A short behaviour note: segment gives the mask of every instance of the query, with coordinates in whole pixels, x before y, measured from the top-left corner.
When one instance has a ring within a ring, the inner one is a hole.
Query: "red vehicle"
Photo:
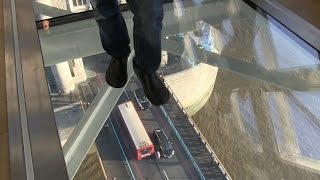
[[[118,106],[119,109],[125,124],[127,128],[133,142],[135,149],[136,158],[139,160],[146,158],[150,156],[154,153],[154,146],[147,133],[131,101],[127,102],[119,105]]]

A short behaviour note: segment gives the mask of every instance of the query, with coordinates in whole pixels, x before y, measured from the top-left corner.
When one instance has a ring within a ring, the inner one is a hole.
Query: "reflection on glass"
[[[241,111],[241,117],[242,117],[245,130],[247,133],[251,142],[254,144],[260,144],[260,137],[255,117],[255,113],[254,113],[252,104],[251,99],[249,95],[249,92],[239,92],[238,98],[240,113]]]
[[[165,16],[163,28],[163,53],[159,73],[172,91],[179,104],[174,99],[164,107],[173,118],[182,136],[195,132],[193,128],[185,128],[183,123],[188,122],[184,114],[180,116],[181,106],[187,115],[191,117],[233,179],[320,179],[320,111],[319,106],[320,92],[319,53],[268,15],[261,16],[242,1],[238,0],[214,1],[176,1],[165,5]],[[104,74],[110,57],[101,53],[97,28],[92,19],[52,28],[50,31],[39,31],[46,66],[46,71],[57,122],[61,139],[66,139],[71,129],[85,112],[104,82]],[[111,125],[107,124],[98,137],[99,151],[104,151],[105,162],[112,166],[111,156],[113,151],[107,146],[119,148],[114,132],[120,137],[119,142],[127,148],[123,151],[128,152],[126,135],[121,129],[115,112],[110,118],[114,119],[115,130],[111,129]],[[154,106],[147,110],[138,110],[149,131],[159,126],[163,126],[162,121],[156,121],[158,111]],[[128,98],[135,102],[133,91],[140,87],[134,76],[126,88],[126,93],[121,95],[120,100],[124,101]],[[199,137],[187,137],[187,143],[198,145]],[[120,164],[121,174],[129,172],[129,165]],[[197,155],[207,152],[207,148],[192,150]],[[117,163],[125,159],[122,155],[117,154]],[[209,167],[205,167],[203,172],[212,175]],[[85,1],[75,0],[73,4],[85,4]],[[126,21],[130,31],[132,25],[131,21]],[[111,141],[104,141],[106,136]],[[144,174],[150,169],[145,168]],[[138,163],[141,167],[146,164]],[[131,164],[137,162],[129,160]],[[67,38],[68,44],[64,43]],[[135,175],[139,176],[136,170]]]
[[[285,94],[286,93],[280,92],[269,93],[269,106],[273,113],[271,114],[273,123],[275,128],[276,138],[278,143],[279,151],[282,153],[298,154],[299,152],[298,143],[295,137],[294,127],[293,122],[293,117],[290,113],[290,108],[289,104],[288,99]]]
[[[48,19],[61,16],[87,11],[92,10],[91,3],[90,5],[90,0],[33,0],[33,5],[35,17],[36,21],[41,20]],[[119,4],[124,4],[127,2],[124,0],[117,0]]]
[[[319,98],[319,92],[295,92],[291,93],[277,92],[269,95],[269,107],[280,106],[281,114],[286,114],[282,118],[274,116],[272,120],[274,125],[279,149],[281,155],[285,160],[290,161],[309,168],[319,171],[320,167],[320,156],[319,151],[320,145],[318,140],[320,137],[320,132],[319,119],[317,116],[318,110],[315,115],[315,113],[309,111],[307,107],[312,105],[312,101],[315,101]],[[298,100],[302,98],[305,100],[302,103],[300,100]],[[275,98],[281,99],[285,101],[280,101]],[[307,97],[314,97],[312,100]],[[283,111],[284,106],[287,111]],[[280,115],[278,111],[276,114]]]
[[[174,40],[178,42],[184,42],[189,45],[200,48],[207,52],[219,54],[237,59],[243,61],[256,64],[270,70],[287,70],[291,68],[312,66],[320,64],[318,54],[316,50],[309,48],[305,49],[305,42],[302,41],[296,38],[292,39],[293,34],[289,31],[279,27],[279,23],[274,20],[270,17],[271,22],[261,19],[263,17],[257,17],[259,24],[263,24],[267,29],[263,29],[253,24],[247,24],[251,21],[245,22],[244,20],[238,21],[227,19],[223,20],[221,24],[215,27],[203,21],[195,22],[199,28],[196,30],[169,36],[169,40]],[[187,57],[192,59],[202,61],[193,53]],[[249,30],[253,26],[260,29],[254,30]],[[245,46],[239,43],[246,43],[250,46]],[[304,62],[300,60],[304,58]]]
[[[297,92],[299,93],[295,93],[294,92],[295,96],[291,96],[290,100],[291,114],[293,118],[293,121],[296,132],[297,139],[301,153],[301,155],[309,157],[320,161],[320,142],[318,141],[320,137],[320,119],[318,106],[314,106],[316,102],[320,100],[319,92],[311,93],[301,92]],[[308,107],[313,106],[311,112]],[[303,101],[299,101],[302,97]],[[296,99],[295,97],[300,97]]]
[[[193,70],[202,61],[219,67],[212,93],[202,108],[198,109],[192,116],[193,119],[205,135],[209,143],[213,145],[218,157],[222,157],[222,162],[233,178],[240,179],[319,179],[320,165],[318,159],[319,149],[317,139],[319,139],[319,110],[316,104],[316,92],[306,92],[302,93],[292,92],[291,88],[308,89],[316,91],[319,87],[319,53],[293,34],[268,15],[264,17],[256,13],[240,1],[227,1],[225,5],[229,11],[216,16],[206,13],[202,14],[195,10],[192,19],[192,26],[188,30],[170,34],[166,40],[168,44],[172,42],[183,47],[182,59],[189,63]],[[211,9],[218,11],[224,5],[217,3],[212,3]],[[188,80],[188,84],[179,87],[186,87],[201,78]],[[180,16],[181,27],[185,23]],[[176,90],[176,96],[179,97],[180,91]],[[187,98],[180,95],[182,101]],[[202,71],[198,71],[199,77]],[[204,11],[205,5],[201,9]],[[195,90],[191,92],[201,92]]]
[[[59,132],[61,143],[64,144],[83,115],[98,92],[104,82],[103,74],[107,65],[109,58],[106,54],[100,54],[102,55],[90,56],[76,59],[60,63],[46,67],[46,73],[52,104],[54,110],[55,118]]]
[[[81,165],[79,169],[73,179],[74,180],[92,179],[93,180],[104,179],[108,179],[108,177],[105,171],[106,171],[103,165],[103,163],[100,157],[99,153],[95,144],[93,144],[88,152]]]

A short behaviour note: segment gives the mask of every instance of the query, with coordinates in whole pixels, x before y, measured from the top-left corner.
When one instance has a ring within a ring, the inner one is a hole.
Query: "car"
[[[174,150],[172,144],[169,140],[166,134],[163,129],[159,128],[161,129],[156,129],[154,132],[155,140],[155,144],[158,150],[163,157],[170,158],[174,155]]]
[[[145,95],[143,90],[142,88],[138,88],[140,89],[136,89],[134,92],[134,95],[137,102],[140,108],[141,110],[142,108],[142,110],[151,108],[151,104],[150,102]]]

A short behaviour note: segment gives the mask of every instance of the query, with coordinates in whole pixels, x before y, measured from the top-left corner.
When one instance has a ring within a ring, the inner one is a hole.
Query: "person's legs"
[[[134,41],[135,57],[133,62],[133,66],[135,73],[143,86],[145,94],[152,104],[156,105],[160,105],[166,103],[169,99],[169,93],[163,83],[159,78],[156,72],[158,70],[161,60],[161,35],[163,15],[163,0],[145,0],[141,1],[135,0],[127,0],[134,15],[134,31],[133,33],[134,37]]]
[[[119,8],[117,0],[90,0],[93,7],[95,19],[98,25],[100,34],[101,42],[104,49],[107,53],[113,57],[119,58],[128,56],[130,53],[130,49],[129,45],[130,43],[130,39],[128,34],[126,25],[123,17]]]
[[[112,58],[107,70],[105,78],[107,83],[111,86],[116,88],[120,88],[124,86],[128,80],[127,69],[127,58],[130,53],[130,49],[129,45],[130,41],[125,22],[123,17],[120,11],[117,0],[91,0],[94,11],[95,18],[99,28],[100,36],[102,45],[104,49]]]
[[[134,15],[133,22],[134,20],[134,26],[133,33],[134,41],[135,57],[134,62],[140,69],[149,73],[152,73],[158,70],[160,64],[161,58],[161,36],[163,13],[163,0],[146,0],[142,1],[136,0],[126,0],[129,4],[130,8]]]

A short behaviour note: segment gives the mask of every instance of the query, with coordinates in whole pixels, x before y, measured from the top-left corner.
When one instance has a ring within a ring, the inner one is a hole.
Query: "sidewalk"
[[[220,169],[218,165],[213,160],[211,155],[208,151],[205,145],[201,141],[199,136],[194,129],[178,105],[175,101],[173,97],[171,97],[169,102],[163,106],[174,125],[193,157],[206,179],[227,179],[223,173]]]

